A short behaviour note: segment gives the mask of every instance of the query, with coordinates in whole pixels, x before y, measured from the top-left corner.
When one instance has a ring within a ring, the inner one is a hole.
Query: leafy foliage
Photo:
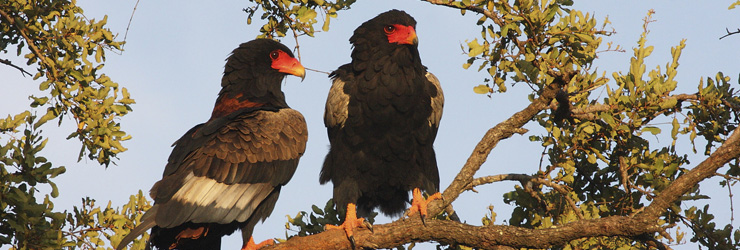
[[[72,2],[66,1],[45,2],[41,4],[32,4],[25,1],[6,1],[2,5],[0,29],[4,35],[0,40],[0,51],[7,53],[10,46],[16,46],[17,56],[23,55],[28,65],[37,64],[37,73],[33,75],[34,80],[41,79],[40,90],[49,92],[48,96],[32,97],[31,108],[47,110],[33,123],[36,129],[50,120],[59,118],[60,124],[64,115],[71,115],[77,124],[77,130],[69,134],[67,138],[78,138],[82,143],[80,158],[86,156],[107,166],[115,155],[126,150],[119,142],[131,139],[120,127],[116,120],[129,112],[134,101],[125,88],[121,88],[106,75],[98,72],[102,70],[105,57],[105,49],[120,50],[121,42],[113,41],[114,37],[111,31],[103,27],[106,23],[106,17],[99,21],[85,19],[80,8]],[[12,119],[8,118],[0,130],[4,132],[15,132],[17,127],[10,126],[30,115],[30,113],[21,113]],[[25,46],[29,51],[24,54]]]
[[[338,11],[347,9],[357,0],[338,0],[334,1],[316,0],[250,0],[257,5],[243,10],[248,14],[247,24],[251,24],[253,16],[260,10],[264,12],[260,18],[267,21],[260,29],[261,34],[259,38],[285,37],[289,29],[293,32],[294,36],[305,35],[313,37],[315,32],[314,24],[316,24],[319,12],[323,15],[323,24],[321,29],[325,32],[329,30],[331,18],[336,18]]]
[[[55,166],[41,154],[48,140],[43,135],[42,127],[48,122],[54,120],[61,124],[66,114],[76,123],[75,130],[68,135],[67,139],[75,138],[82,143],[78,160],[86,157],[108,167],[119,154],[127,149],[120,143],[132,137],[122,130],[118,120],[129,112],[134,101],[125,88],[120,87],[102,72],[106,50],[119,50],[123,42],[115,41],[113,33],[105,27],[107,20],[88,20],[74,1],[11,1],[0,1],[0,49],[5,55],[10,51],[26,59],[26,65],[34,65],[37,71],[33,75],[10,60],[2,59],[2,63],[15,68],[39,82],[39,89],[46,93],[41,96],[30,96],[30,109],[0,120],[0,245],[11,244],[13,249],[23,249],[100,248],[106,244],[104,238],[115,242],[122,228],[138,221],[142,209],[146,209],[148,204],[141,193],[135,197],[121,210],[112,210],[110,202],[106,208],[95,207],[95,201],[88,198],[83,199],[83,204],[70,212],[56,210],[51,199],[59,195],[59,191],[52,179],[65,172],[65,166]],[[47,186],[51,189],[49,193],[40,192],[42,186]]]

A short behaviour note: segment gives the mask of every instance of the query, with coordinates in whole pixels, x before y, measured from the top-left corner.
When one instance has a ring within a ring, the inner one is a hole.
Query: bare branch
[[[726,37],[736,34],[740,33],[740,28],[736,31],[732,31],[732,32],[727,28],[726,27],[727,34],[719,38],[720,40]]]
[[[481,249],[494,249],[502,245],[517,248],[549,248],[553,246],[562,245],[574,239],[585,237],[612,236],[619,236],[628,237],[661,230],[655,223],[638,218],[622,216],[614,216],[598,219],[577,221],[566,225],[542,229],[533,229],[511,226],[492,225],[488,226],[474,226],[452,221],[442,220],[426,220],[426,226],[416,217],[387,224],[374,226],[374,233],[367,230],[355,231],[356,246],[360,248],[391,248],[406,243],[432,241],[448,244],[458,244]],[[350,243],[343,230],[330,230],[323,233],[304,237],[294,237],[285,242],[265,248],[270,250],[285,249],[350,249]]]
[[[138,6],[139,0],[137,0],[135,5],[132,11],[132,13],[130,17],[130,19],[128,23],[126,28],[126,32],[125,32],[123,41],[124,43],[122,46],[122,47],[126,45],[125,44],[131,23],[132,23],[133,17]]]
[[[33,75],[22,68],[18,66],[13,64],[10,60],[6,59],[0,59],[0,63],[2,63],[12,67],[18,69],[25,78],[26,75],[31,76]]]
[[[316,72],[320,73],[324,73],[325,74],[330,75],[330,72],[323,71],[309,68],[304,68],[307,70]]]

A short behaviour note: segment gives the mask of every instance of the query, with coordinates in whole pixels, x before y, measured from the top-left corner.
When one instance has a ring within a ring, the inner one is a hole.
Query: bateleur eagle
[[[444,99],[439,80],[423,66],[417,47],[416,21],[404,11],[392,10],[381,14],[358,27],[349,41],[353,46],[350,63],[341,66],[331,73],[332,84],[325,107],[324,121],[328,131],[330,149],[325,159],[320,175],[321,184],[332,181],[334,201],[341,212],[347,207],[346,224],[355,219],[354,209],[356,204],[357,214],[362,217],[367,215],[377,208],[386,215],[397,216],[403,212],[409,199],[409,192],[414,188],[415,197],[412,212],[419,208],[423,218],[426,213],[426,203],[419,203],[423,198],[419,189],[434,194],[439,190],[439,177],[433,145],[441,118]],[[351,231],[345,227],[351,240]],[[442,197],[436,193],[434,198]]]
[[[281,189],[293,176],[307,141],[307,127],[303,115],[287,106],[280,82],[289,74],[304,78],[305,70],[287,47],[275,41],[267,39],[257,39],[240,45],[228,58],[221,83],[222,87],[209,120],[192,128],[175,143],[161,180],[155,183],[150,192],[155,203],[142,218],[142,222],[125,237],[116,249],[121,249],[148,229],[152,229],[147,248],[154,247],[158,249],[220,249],[221,237],[240,229],[243,237],[243,249],[256,249],[252,237],[253,228],[259,220],[263,220],[271,214]]]

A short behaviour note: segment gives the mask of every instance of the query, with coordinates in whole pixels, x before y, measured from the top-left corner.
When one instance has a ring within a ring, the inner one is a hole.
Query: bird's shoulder
[[[325,106],[324,121],[326,127],[335,127],[343,125],[347,117],[347,107],[349,103],[350,96],[345,91],[345,87],[347,83],[351,84],[354,83],[354,74],[351,64],[346,64],[341,66],[330,74],[330,79],[332,80],[332,84],[330,88]]]

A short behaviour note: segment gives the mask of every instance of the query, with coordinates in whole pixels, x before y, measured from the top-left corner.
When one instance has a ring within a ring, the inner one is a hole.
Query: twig
[[[733,196],[730,181],[732,180],[736,181],[740,180],[740,178],[728,175],[717,173],[715,173],[716,176],[720,176],[726,179],[729,196],[730,206],[731,224],[735,223],[734,222],[734,213]]]
[[[552,188],[563,195],[568,202],[570,206],[576,214],[581,220],[584,219],[581,210],[577,206],[573,200],[567,195],[569,192],[567,187],[561,185],[542,178],[539,178],[524,174],[502,174],[498,175],[494,175],[476,178],[464,189],[471,190],[475,187],[481,185],[508,180],[513,180],[521,182],[525,186],[530,186],[526,183],[531,183],[543,185],[547,186]],[[539,197],[533,197],[535,198],[539,200]]]
[[[465,7],[464,8],[464,9],[472,11],[484,15],[490,19],[496,24],[500,27],[504,25],[504,23],[501,17],[483,8],[474,5],[470,5]],[[460,7],[452,5],[452,1],[446,0],[424,0],[432,4],[444,6],[456,9],[460,9]]]
[[[318,70],[313,69],[309,68],[304,68],[307,70],[316,72],[320,73],[324,73],[325,74],[330,75],[330,72],[329,72]]]
[[[126,32],[125,31],[123,42],[125,43],[121,46],[122,50],[124,45],[125,47],[125,44],[131,23],[132,23],[133,17],[138,6],[139,0],[137,0],[135,5],[132,11],[132,13],[130,17],[130,19],[127,25]]]
[[[18,66],[13,64],[10,60],[6,59],[0,59],[0,63],[2,63],[12,67],[18,69],[25,78],[26,75],[31,76],[33,75],[22,68]]]
[[[727,34],[719,38],[720,40],[731,35],[737,34],[740,33],[740,28],[736,31],[732,31],[732,32],[727,28],[726,27]]]

